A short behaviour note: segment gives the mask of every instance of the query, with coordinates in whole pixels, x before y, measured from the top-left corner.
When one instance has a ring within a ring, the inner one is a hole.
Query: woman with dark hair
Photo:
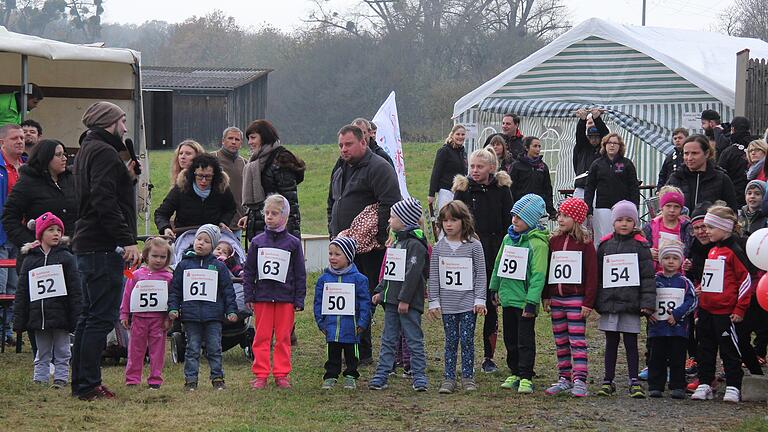
[[[194,158],[189,168],[182,170],[175,184],[156,211],[154,217],[158,232],[171,237],[176,237],[172,228],[191,227],[196,227],[206,224],[218,225],[222,230],[229,231],[228,224],[234,216],[236,205],[228,185],[229,181],[228,176],[222,170],[216,157],[208,154],[201,154]],[[170,222],[173,215],[175,220]]]
[[[437,205],[436,212],[453,199],[453,194],[450,190],[452,186],[455,175],[466,175],[468,170],[466,150],[464,146],[466,135],[466,129],[463,125],[457,124],[452,129],[448,136],[445,140],[445,144],[437,151],[434,162],[429,186],[428,199],[429,204],[433,204],[437,200]]]
[[[545,163],[541,154],[541,150],[542,146],[539,138],[532,136],[528,136],[523,139],[523,143],[527,153],[518,160],[514,162],[511,168],[508,172],[512,182],[511,190],[515,203],[525,195],[531,193],[538,195],[544,200],[546,206],[546,210],[550,218],[554,219],[557,213],[553,204],[553,193],[549,167]]]
[[[247,215],[240,219],[237,226],[246,230],[246,241],[250,244],[251,238],[265,230],[264,218],[261,213],[267,196],[274,193],[279,193],[287,199],[290,205],[290,209],[287,227],[287,231],[300,239],[300,214],[298,196],[298,186],[304,179],[305,163],[300,159],[280,144],[278,133],[271,123],[266,120],[256,120],[248,126],[245,132],[251,152],[251,157],[243,172],[243,204],[247,209]]]

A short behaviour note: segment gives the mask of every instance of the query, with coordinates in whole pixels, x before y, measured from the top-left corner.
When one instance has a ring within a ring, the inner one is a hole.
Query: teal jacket
[[[516,243],[507,233],[504,238],[501,246],[497,254],[491,278],[489,289],[498,293],[500,303],[502,307],[513,307],[523,309],[527,312],[536,313],[546,281],[548,265],[549,232],[545,229],[534,228],[520,236]],[[529,249],[527,267],[526,281],[500,277],[497,275],[499,268],[504,246],[511,246]]]

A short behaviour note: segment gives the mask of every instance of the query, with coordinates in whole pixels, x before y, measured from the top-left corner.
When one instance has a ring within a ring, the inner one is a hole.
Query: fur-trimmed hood
[[[301,172],[303,173],[306,169],[306,163],[291,152],[287,150],[285,150],[278,153],[278,154],[275,158],[274,163],[280,167],[291,170],[295,172]]]
[[[460,175],[456,175],[453,181],[452,192],[461,191],[459,192],[467,191],[471,184],[475,184],[477,183],[468,176]],[[502,187],[509,187],[513,184],[508,173],[504,171],[498,171],[491,179],[489,186],[495,183]]]
[[[190,186],[187,179],[187,173],[188,169],[183,169],[177,176],[175,184],[180,190],[185,191],[190,190]],[[229,187],[230,179],[227,173],[222,170],[222,180],[218,186],[218,192],[222,193]]]
[[[27,254],[40,246],[40,242],[36,240],[36,241],[24,244],[20,249],[20,254]],[[62,236],[59,245],[56,247],[52,248],[52,251],[58,247],[62,247],[69,248],[71,240],[69,236]],[[41,249],[38,250],[42,253]]]

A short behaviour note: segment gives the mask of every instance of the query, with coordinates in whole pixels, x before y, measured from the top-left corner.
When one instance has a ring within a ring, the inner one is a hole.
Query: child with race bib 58
[[[205,224],[198,228],[192,248],[184,252],[183,258],[174,271],[168,301],[169,316],[170,320],[181,319],[186,336],[186,344],[184,370],[186,391],[197,391],[198,383],[199,360],[204,340],[206,348],[206,355],[210,369],[210,378],[214,389],[221,390],[225,388],[221,348],[222,322],[224,318],[231,322],[236,322],[238,318],[236,300],[229,271],[224,263],[213,257],[212,251],[221,238],[220,227],[210,224]]]

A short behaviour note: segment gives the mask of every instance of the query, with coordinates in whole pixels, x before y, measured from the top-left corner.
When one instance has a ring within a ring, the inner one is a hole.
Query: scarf
[[[234,161],[238,158],[238,153],[236,152],[232,152],[227,149],[223,146],[220,149],[221,153],[233,161]]]
[[[532,158],[527,155],[526,155],[521,158],[521,160],[531,166],[535,169],[539,170],[543,170],[544,167],[543,158],[542,156],[538,156],[534,158]]]
[[[764,168],[765,162],[765,158],[763,158],[758,161],[748,168],[747,175],[747,180],[752,180],[757,179],[761,172]]]
[[[276,148],[280,146],[279,141],[271,144],[262,145],[258,151],[251,157],[249,162],[245,167],[243,177],[242,202],[244,206],[253,206],[262,202],[266,199],[266,194],[261,183],[262,173],[271,154]]]
[[[197,186],[196,182],[193,182],[192,186],[195,193],[197,195],[202,199],[204,200],[208,198],[211,192],[211,188],[205,189],[207,190],[202,190]]]
[[[341,269],[335,269],[329,265],[327,269],[329,273],[339,276],[343,275],[347,273],[351,270],[352,264],[350,264],[345,267]]]
[[[519,233],[515,231],[514,230],[514,225],[510,225],[508,228],[508,233],[509,237],[514,241],[512,242],[518,243],[522,235],[527,233],[533,229],[529,227],[529,229],[523,232]]]

